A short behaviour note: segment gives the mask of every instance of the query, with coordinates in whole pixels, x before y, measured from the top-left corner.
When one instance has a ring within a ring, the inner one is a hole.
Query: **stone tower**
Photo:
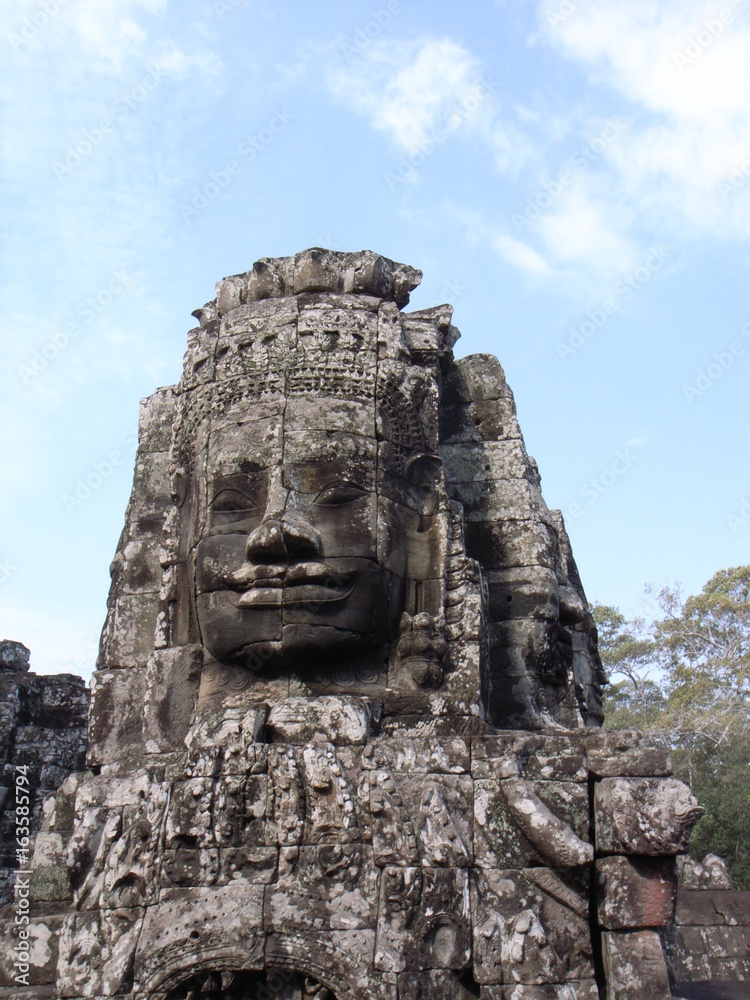
[[[668,761],[633,735],[600,730],[602,673],[594,629],[560,514],[545,507],[536,464],[526,453],[510,391],[494,356],[455,358],[451,306],[402,313],[421,274],[377,255],[312,249],[291,258],[261,259],[250,272],[219,281],[216,299],[196,311],[180,383],[143,401],[134,486],[117,552],[90,714],[89,773],[68,781],[49,809],[35,876],[38,916],[53,955],[36,973],[34,997],[248,1000],[252,998],[512,1000],[667,998],[669,990],[660,932],[671,920],[674,855],[683,850],[700,810],[686,786],[670,778]]]

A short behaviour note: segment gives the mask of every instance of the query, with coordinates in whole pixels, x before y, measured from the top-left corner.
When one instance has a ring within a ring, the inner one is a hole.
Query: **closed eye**
[[[211,503],[211,509],[212,513],[251,513],[256,511],[256,505],[250,497],[240,491],[232,489],[226,489],[219,492],[213,499]]]
[[[367,495],[367,492],[354,484],[345,481],[328,484],[315,498],[315,504],[322,506],[337,506],[351,503]]]

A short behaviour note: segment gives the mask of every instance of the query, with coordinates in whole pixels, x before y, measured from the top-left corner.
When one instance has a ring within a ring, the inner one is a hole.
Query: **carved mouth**
[[[346,599],[354,589],[355,573],[351,572],[341,574],[333,573],[329,567],[321,563],[301,563],[289,567],[267,566],[249,567],[245,572],[240,571],[235,577],[236,582],[248,588],[236,596],[231,595],[230,600],[239,608],[249,607],[331,603]]]

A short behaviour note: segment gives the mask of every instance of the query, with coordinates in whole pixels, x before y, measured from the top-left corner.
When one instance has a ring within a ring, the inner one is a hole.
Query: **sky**
[[[311,246],[375,251],[425,272],[409,310],[451,301],[461,337],[456,354],[495,353],[513,389],[528,450],[538,461],[546,503],[563,511],[588,598],[648,617],[656,613],[654,594],[669,584],[694,594],[720,569],[750,562],[750,464],[748,460],[750,345],[750,5],[749,0],[476,0],[463,6],[444,0],[15,0],[0,7],[0,281],[5,305],[0,322],[0,636],[29,646],[33,671],[91,674],[105,613],[109,574],[131,486],[140,398],[178,380],[192,311],[213,297],[217,279],[249,269],[259,257],[289,255]]]

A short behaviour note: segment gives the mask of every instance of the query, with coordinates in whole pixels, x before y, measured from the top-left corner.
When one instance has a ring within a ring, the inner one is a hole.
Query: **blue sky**
[[[588,596],[633,613],[654,610],[642,587],[676,583],[693,593],[719,568],[750,562],[750,474],[747,454],[750,357],[750,5],[747,0],[656,2],[652,0],[479,0],[463,7],[446,0],[285,0],[16,0],[0,9],[2,140],[1,278],[3,295],[0,492],[0,635],[27,643],[35,671],[90,673],[105,611],[108,575],[130,489],[139,398],[178,380],[191,311],[213,297],[215,280],[250,268],[254,260],[320,245],[343,250],[372,249],[425,272],[410,309],[451,301],[462,336],[456,353],[496,353],[513,388],[528,449],[538,461],[548,505],[563,509]]]

